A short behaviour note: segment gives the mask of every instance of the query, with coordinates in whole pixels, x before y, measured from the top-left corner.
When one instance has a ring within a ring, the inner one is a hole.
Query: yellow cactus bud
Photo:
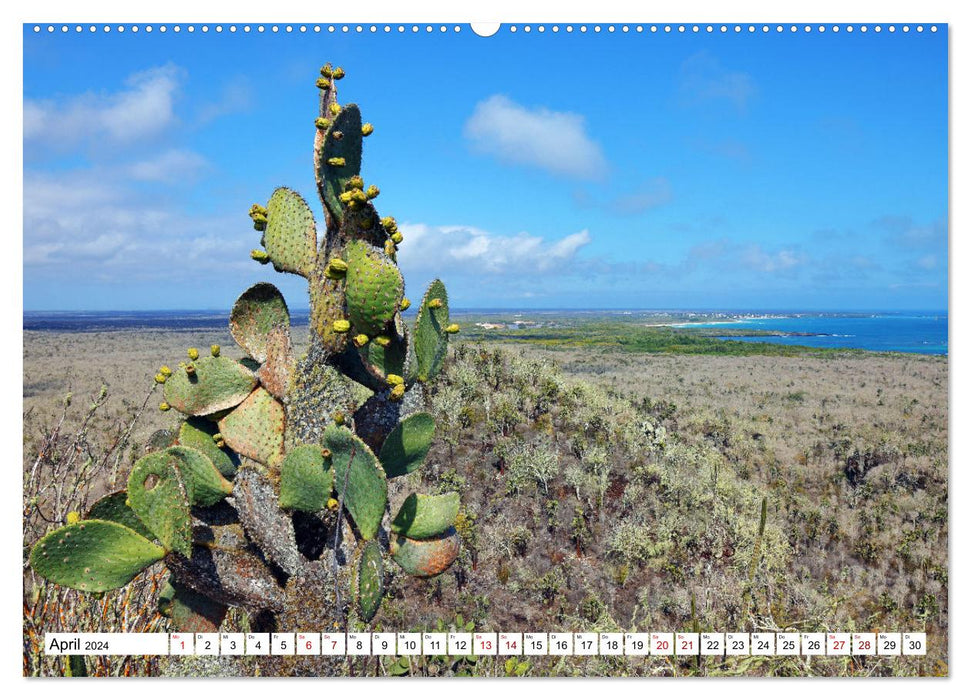
[[[327,502],[327,509],[331,511],[336,511],[339,507],[339,501],[333,498],[329,498]]]
[[[347,182],[345,186],[345,190],[362,189],[364,188],[364,183],[363,178],[359,175],[355,175],[350,178]]]
[[[325,276],[331,279],[341,279],[346,276],[347,268],[347,263],[339,258],[332,258],[325,269]]]
[[[403,298],[399,306],[399,311],[404,311],[411,307],[411,301],[407,298]]]
[[[382,347],[386,347],[390,344],[391,340],[389,337],[381,335],[383,336],[378,336],[374,338],[374,342],[378,345]]]
[[[364,334],[360,334],[353,337],[353,342],[356,347],[360,348],[367,344],[369,340],[368,336]]]
[[[194,365],[190,363],[185,366],[185,370],[188,375],[194,375],[196,371]]]
[[[437,309],[442,307],[442,300],[439,298],[432,298],[428,303],[429,308]]]
[[[81,518],[80,513],[76,511],[69,511],[66,516],[66,522],[69,526],[80,522]]]
[[[335,102],[329,105],[329,110],[332,115],[336,116],[340,113],[341,109],[340,105]]]
[[[326,130],[330,125],[330,120],[320,117],[315,119],[315,127],[321,130]]]
[[[338,141],[340,141],[343,137],[343,132],[339,130],[334,130],[331,134],[332,139]]]
[[[167,379],[166,375],[164,375],[160,372],[161,373],[156,374],[154,378],[154,381],[158,384],[163,384],[165,383]]]
[[[215,442],[216,447],[220,449],[222,449],[226,446],[224,441],[223,440],[219,440]]]
[[[328,62],[323,66],[320,70],[321,75],[327,78],[332,77],[333,73],[333,69],[332,64]]]
[[[352,200],[352,191],[345,191],[339,195],[339,200],[345,204],[349,204]]]
[[[373,124],[369,123],[364,123],[362,126],[362,135],[366,137],[372,134],[374,130]]]
[[[331,87],[331,83],[325,77],[321,77],[316,80],[316,87],[321,90],[326,90]]]
[[[405,392],[405,388],[404,384],[398,384],[393,387],[389,395],[389,399],[393,401],[399,401],[403,399]]]
[[[366,195],[368,199],[374,199],[381,193],[378,187],[372,184],[368,187],[366,191]]]
[[[163,375],[164,376],[168,377],[172,375],[172,371],[168,366],[164,365],[159,369],[159,373]]]
[[[362,204],[368,201],[368,197],[366,193],[360,189],[355,189],[350,192],[352,200]]]
[[[400,232],[396,231],[390,237],[391,241],[395,243],[396,245],[400,244],[403,240],[403,236]]]
[[[334,80],[340,80],[345,76],[345,72],[343,68],[337,67],[333,72],[332,76]]]
[[[335,167],[343,167],[345,164],[345,158],[341,157],[332,157],[327,160],[328,165]]]
[[[220,357],[221,348],[218,344],[214,344],[209,347],[212,357]]]
[[[194,347],[190,347],[187,351],[187,354],[190,360],[197,360],[199,357],[199,353],[198,349]]]
[[[396,251],[396,247],[394,243],[390,239],[385,242],[385,254],[390,257],[394,256]]]
[[[452,334],[459,333],[460,329],[459,325],[454,323],[447,326],[444,330],[447,333]]]
[[[257,249],[251,250],[251,258],[261,264],[267,264],[270,260],[269,254],[265,251]]]
[[[255,230],[262,231],[266,230],[267,223],[267,219],[266,215],[262,214],[252,215],[253,226]]]
[[[164,412],[170,410],[171,406],[166,402],[162,401],[159,405],[159,410]]]
[[[386,378],[387,383],[392,386],[403,384],[405,380],[401,376],[393,374],[388,374]]]
[[[343,425],[345,421],[345,416],[343,412],[337,411],[333,415],[334,422],[338,425]]]
[[[349,331],[351,325],[349,321],[345,319],[341,319],[333,321],[333,330],[338,333],[345,333]]]

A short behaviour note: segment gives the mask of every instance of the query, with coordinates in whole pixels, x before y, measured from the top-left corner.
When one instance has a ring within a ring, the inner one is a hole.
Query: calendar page
[[[948,22],[567,22],[406,22],[401,7],[383,21],[335,22],[308,5],[304,22],[24,22],[23,27],[23,676],[176,677],[928,677],[949,675]]]

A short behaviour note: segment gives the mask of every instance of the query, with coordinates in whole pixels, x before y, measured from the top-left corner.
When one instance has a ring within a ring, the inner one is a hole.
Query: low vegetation
[[[620,352],[610,344],[493,343],[464,340],[428,393],[439,429],[424,470],[402,478],[398,490],[440,493],[461,489],[465,496],[456,526],[463,540],[461,557],[447,574],[425,582],[388,572],[386,601],[373,624],[374,630],[611,631],[927,631],[929,652],[925,657],[556,658],[419,657],[350,660],[344,671],[358,675],[942,675],[948,673],[947,358],[840,353],[769,356],[765,344],[746,357]],[[197,332],[74,334],[25,333],[24,548],[122,479],[157,428],[170,427],[174,417],[141,409],[157,360],[187,346],[223,342],[209,330]],[[44,629],[165,630],[168,621],[156,614],[152,578],[101,598],[47,585],[25,567],[24,674],[63,675],[62,660],[40,656],[36,641]],[[254,673],[259,659],[244,658],[240,666],[190,667],[171,660],[90,658],[89,672],[103,674]],[[246,629],[251,622],[241,613],[225,620],[224,629]],[[85,469],[76,490],[57,486]]]

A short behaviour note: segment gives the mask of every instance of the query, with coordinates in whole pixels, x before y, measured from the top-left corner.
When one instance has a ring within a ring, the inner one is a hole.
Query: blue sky
[[[305,193],[322,222],[311,167],[318,68],[326,59],[346,67],[339,100],[358,103],[376,131],[365,143],[364,179],[380,186],[379,212],[396,216],[405,235],[399,258],[412,298],[436,275],[443,278],[457,307],[847,309],[943,309],[947,307],[947,33],[605,34],[500,33],[487,39],[470,34],[227,34],[35,34],[25,27],[24,36],[24,309],[227,309],[241,290],[262,278],[278,283],[294,308],[306,307],[303,279],[278,275],[248,259],[260,236],[248,225],[247,208],[284,184]]]

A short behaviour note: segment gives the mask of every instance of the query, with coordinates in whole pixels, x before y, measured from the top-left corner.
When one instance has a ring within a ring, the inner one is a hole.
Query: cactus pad
[[[370,622],[379,610],[384,593],[384,568],[381,547],[374,541],[364,544],[358,562],[357,582],[358,594],[358,611],[361,618],[364,622]]]
[[[116,522],[100,520],[88,520],[63,527],[48,534],[35,545],[30,556],[30,563],[37,573],[53,582],[87,592],[100,592],[122,587],[142,570],[164,557],[165,550],[129,528]]]
[[[438,536],[454,525],[459,510],[460,502],[459,494],[454,491],[439,495],[431,495],[411,494],[406,498],[391,525],[391,529],[397,533],[413,539],[425,539]]]
[[[417,316],[413,337],[416,359],[415,376],[420,381],[427,381],[438,373],[445,359],[449,334],[444,331],[449,324],[449,313],[447,295],[444,284],[439,280],[434,280],[430,285],[424,297]]]
[[[392,557],[403,570],[410,575],[420,577],[432,577],[444,572],[457,558],[459,550],[459,537],[454,528],[449,528],[445,533],[433,539],[419,540],[412,539],[399,535],[393,537],[390,547]]]
[[[405,475],[420,467],[429,451],[435,428],[434,418],[426,413],[417,413],[410,416],[397,425],[387,437],[379,452],[379,459],[388,478]]]
[[[254,285],[241,294],[235,303],[230,316],[230,331],[236,341],[249,355],[260,363],[265,362],[270,330],[277,327],[290,327],[290,318],[288,308],[280,291],[273,284],[262,282]]]
[[[218,447],[213,437],[218,431],[215,423],[201,418],[189,417],[180,427],[178,437],[178,444],[183,446],[192,448],[204,454],[224,477],[231,478],[236,474],[240,460],[230,449]]]
[[[279,326],[270,330],[267,337],[266,359],[259,369],[257,375],[262,386],[277,399],[283,400],[289,387],[291,377],[295,369],[295,361],[291,347],[289,328],[285,326]]]
[[[128,481],[128,501],[133,511],[168,551],[186,553],[190,552],[191,526],[188,493],[174,462],[165,452],[147,455],[136,462]]]
[[[258,387],[238,406],[218,422],[219,431],[227,445],[241,455],[248,457],[266,465],[275,465],[283,456],[285,417],[284,409],[281,403],[262,387]]]
[[[387,483],[385,475],[373,454],[366,444],[346,428],[331,425],[324,432],[324,446],[331,450],[335,489],[343,497],[344,503],[363,539],[372,539],[377,535],[387,502]]]
[[[317,178],[321,191],[322,198],[331,216],[339,223],[343,218],[343,206],[339,197],[345,190],[349,180],[360,173],[362,156],[362,124],[360,111],[356,104],[348,104],[339,112],[323,135],[323,143],[316,156]],[[341,134],[339,139],[334,134]]]
[[[246,398],[256,385],[257,381],[252,372],[234,360],[221,356],[202,358],[192,363],[195,369],[191,375],[184,369],[176,370],[164,385],[164,396],[167,403],[180,412],[188,415],[197,416],[209,415],[236,406]]]
[[[193,448],[179,445],[168,448],[164,451],[147,456],[142,459],[157,458],[170,460],[179,472],[185,486],[190,505],[213,506],[232,492],[232,485],[219,472],[208,457],[202,452]]]
[[[176,443],[177,439],[177,435],[174,431],[167,429],[160,429],[153,432],[144,445],[144,450],[146,453],[166,448]]]
[[[363,362],[368,371],[379,380],[386,379],[389,374],[404,376],[408,350],[408,343],[407,336],[400,336],[396,334],[390,337],[385,337],[388,342],[383,345],[380,337],[359,350]]]
[[[280,493],[279,504],[281,508],[311,512],[319,511],[324,509],[333,487],[333,474],[325,460],[321,447],[314,445],[302,445],[289,451],[280,466]]]
[[[317,236],[316,226],[311,209],[300,195],[284,186],[274,191],[267,205],[267,223],[262,242],[277,272],[289,272],[309,278],[316,264]]]
[[[348,267],[345,291],[348,315],[355,330],[370,336],[381,335],[397,311],[404,293],[404,283],[400,272],[395,264],[383,254],[376,251],[368,244],[362,241],[348,241],[346,249]]]
[[[127,504],[128,494],[123,490],[106,495],[93,504],[86,515],[84,520],[102,520],[114,522],[124,525],[146,538],[154,539],[154,535],[141,521],[135,513]]]

